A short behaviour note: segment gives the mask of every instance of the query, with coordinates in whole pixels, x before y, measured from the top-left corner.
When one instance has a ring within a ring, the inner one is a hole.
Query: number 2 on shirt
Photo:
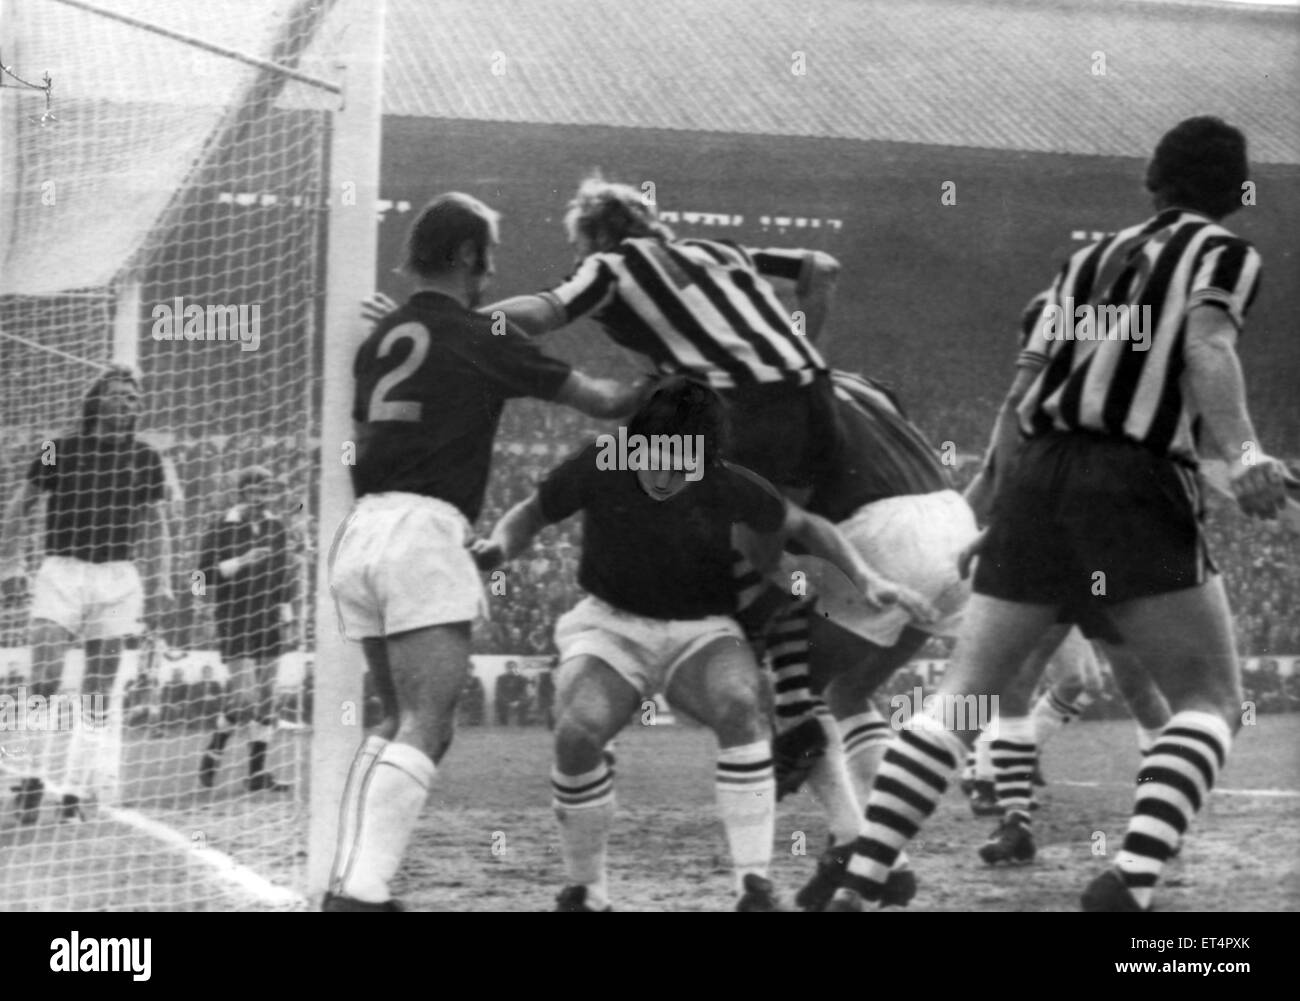
[[[393,328],[382,339],[377,352],[377,358],[385,358],[390,354],[395,344],[402,339],[412,341],[412,348],[405,359],[377,381],[368,406],[367,420],[371,422],[387,421],[420,422],[422,415],[422,404],[415,400],[388,400],[389,392],[416,372],[422,364],[430,348],[430,333],[422,323],[408,322]]]

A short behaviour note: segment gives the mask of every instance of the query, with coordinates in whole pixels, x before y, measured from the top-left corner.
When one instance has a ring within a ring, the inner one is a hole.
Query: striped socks
[[[1032,778],[1037,755],[1037,746],[1035,742],[1035,721],[1030,717],[1002,717],[996,721],[996,736],[989,743],[992,762],[995,798],[1005,818],[1017,813],[1025,824],[1029,823],[1033,793]]]
[[[917,832],[921,824],[933,811],[964,755],[966,749],[959,737],[930,715],[922,714],[914,717],[889,745],[875,779],[866,807],[866,832],[856,843],[847,867],[845,885],[868,900],[879,900],[890,870],[896,863],[905,845]]]
[[[775,725],[778,733],[784,733],[810,716],[817,704],[810,690],[809,655],[809,618],[812,606],[811,601],[805,601],[780,614],[771,626],[767,635],[768,645],[774,677]]]
[[[1216,714],[1191,710],[1175,713],[1145,757],[1138,773],[1135,807],[1115,866],[1139,906],[1149,909],[1155,885],[1167,860],[1174,854],[1191,819],[1198,813],[1213,786],[1231,748],[1232,734],[1228,724]]]

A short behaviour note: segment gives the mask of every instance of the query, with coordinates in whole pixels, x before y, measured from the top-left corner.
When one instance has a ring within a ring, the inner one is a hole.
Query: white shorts
[[[593,596],[588,596],[557,621],[554,634],[561,664],[584,654],[602,660],[633,686],[643,698],[666,691],[681,664],[715,640],[730,637],[744,643],[744,633],[734,619],[721,615],[689,620],[664,620],[645,617],[622,611]]]
[[[53,621],[82,640],[100,640],[140,634],[143,630],[143,587],[136,567],[132,560],[94,563],[63,556],[46,556],[35,578],[30,618]]]
[[[329,578],[342,632],[350,640],[387,636],[439,625],[472,621],[486,613],[486,602],[478,570],[466,547],[473,530],[457,508],[439,499],[403,492],[369,494],[359,499],[335,535],[329,558]]]
[[[819,605],[832,621],[883,647],[894,646],[907,625],[938,636],[955,637],[971,588],[971,581],[960,577],[957,566],[959,552],[979,534],[974,514],[962,496],[953,490],[888,498],[866,505],[836,527],[874,569],[895,582],[914,589],[934,606],[941,617],[933,623],[914,623],[906,611],[896,606],[879,611],[851,600],[852,595],[837,593],[837,588],[852,588],[842,575],[829,575]]]

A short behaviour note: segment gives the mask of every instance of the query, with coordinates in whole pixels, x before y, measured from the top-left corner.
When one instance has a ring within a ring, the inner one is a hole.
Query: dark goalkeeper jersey
[[[736,606],[731,526],[741,522],[760,532],[777,532],[785,520],[785,501],[772,485],[748,469],[727,463],[705,469],[703,477],[664,502],[655,500],[642,491],[635,471],[597,469],[598,447],[593,443],[549,473],[538,488],[541,511],[548,523],[558,522],[581,510],[584,514],[579,583],[586,591],[621,610],[654,619],[697,619],[712,615],[734,615]]]
[[[515,326],[494,334],[493,321],[440,294],[422,291],[380,322],[358,351],[354,366],[355,392],[353,416],[357,426],[357,455],[352,474],[355,496],[388,491],[408,492],[439,498],[455,505],[472,522],[478,517],[489,472],[492,443],[505,401],[519,396],[553,400],[571,373],[570,365],[541,353]]]

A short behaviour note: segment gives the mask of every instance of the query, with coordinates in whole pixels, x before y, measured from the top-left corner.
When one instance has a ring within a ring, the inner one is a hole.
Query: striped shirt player
[[[1023,460],[1052,455],[1063,447],[1087,450],[1089,443],[1109,456],[1081,486],[1092,499],[1107,499],[1115,482],[1133,476],[1153,481],[1164,518],[1119,525],[1109,503],[1082,504],[1050,488],[1064,519],[1090,541],[1079,556],[1072,536],[1053,531],[1047,519],[1037,518],[1036,553],[1022,561],[981,559],[975,578],[975,589],[1009,600],[1060,601],[1089,633],[1113,639],[1104,605],[1203,583],[1215,569],[1199,526],[1203,508],[1197,477],[1197,413],[1185,390],[1187,315],[1196,306],[1215,305],[1238,330],[1258,288],[1260,254],[1246,241],[1200,213],[1173,207],[1073,254],[1050,287],[1027,313],[1018,365],[1032,376],[1015,414],[1026,443]],[[1092,571],[1106,571],[1105,593],[1094,594]],[[993,509],[993,531],[1016,516]],[[1097,552],[1098,540],[1111,540],[1107,552]]]
[[[1043,635],[1062,618],[1122,645],[1145,667],[1169,703],[1172,717],[1140,766],[1133,816],[1113,866],[1098,874],[1081,896],[1088,911],[1148,910],[1161,871],[1214,784],[1240,722],[1240,682],[1227,597],[1205,546],[1196,476],[1199,447],[1209,448],[1234,464],[1233,490],[1244,513],[1273,518],[1286,502],[1283,465],[1262,452],[1248,413],[1235,344],[1258,282],[1259,258],[1251,246],[1219,223],[1239,205],[1248,170],[1242,133],[1213,117],[1183,121],[1161,139],[1146,172],[1156,216],[1073,255],[1047,293],[1026,340],[994,433],[991,521],[980,546],[970,606],[953,661],[938,688],[935,711],[915,717],[888,748],[867,802],[867,831],[859,840],[831,909],[855,910],[880,897],[889,866],[930,813],[977,730],[975,722],[943,718],[956,699],[997,690],[1019,669]],[[1027,813],[1011,810],[981,853],[987,862],[1032,860],[1035,851]]]
[[[708,383],[729,401],[734,435],[730,459],[757,472],[801,503],[815,483],[836,465],[842,445],[826,364],[808,337],[797,333],[770,280],[792,281],[801,305],[812,302],[835,278],[839,265],[827,254],[805,250],[747,249],[725,241],[676,238],[632,187],[589,178],[572,201],[565,223],[581,258],[574,273],[558,286],[535,295],[516,297],[493,305],[530,332],[538,335],[586,317],[595,321],[615,343],[649,360],[659,372],[690,375]]]

